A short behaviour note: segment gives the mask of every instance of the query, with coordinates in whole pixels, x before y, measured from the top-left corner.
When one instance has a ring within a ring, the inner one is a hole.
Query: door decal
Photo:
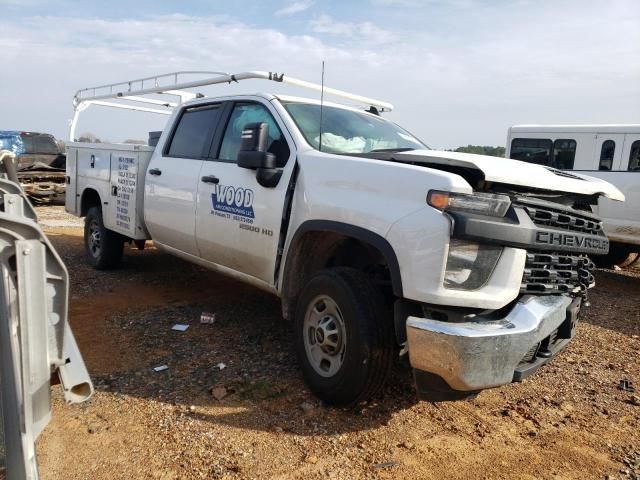
[[[232,214],[234,220],[248,223],[252,223],[255,216],[253,208],[254,196],[253,190],[245,188],[229,186],[217,184],[211,196],[213,209],[211,213],[222,217],[231,218]]]

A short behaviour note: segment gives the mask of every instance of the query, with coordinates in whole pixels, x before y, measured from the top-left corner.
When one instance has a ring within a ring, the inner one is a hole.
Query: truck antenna
[[[325,63],[323,59],[322,63],[321,84],[320,114],[319,137],[319,151],[322,151],[322,140],[323,118],[323,109],[324,87],[325,67]]]

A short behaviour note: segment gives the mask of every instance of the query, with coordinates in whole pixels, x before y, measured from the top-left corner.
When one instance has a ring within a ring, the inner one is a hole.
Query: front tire
[[[304,287],[297,301],[294,320],[294,342],[305,380],[310,389],[325,402],[332,405],[350,405],[370,399],[382,388],[392,367],[395,348],[393,329],[390,314],[382,298],[382,294],[369,277],[357,270],[348,268],[337,268],[321,271],[314,275]]]
[[[115,268],[120,264],[123,255],[124,243],[124,239],[121,235],[106,228],[103,223],[102,210],[98,207],[90,207],[85,218],[84,236],[85,250],[89,262],[96,270],[103,270]]]

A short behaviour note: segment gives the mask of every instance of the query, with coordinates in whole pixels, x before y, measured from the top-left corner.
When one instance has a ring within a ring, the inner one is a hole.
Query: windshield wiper
[[[389,152],[393,153],[411,151],[416,149],[414,148],[408,147],[405,147],[401,148],[388,148],[374,149],[369,151],[368,153],[374,153]]]

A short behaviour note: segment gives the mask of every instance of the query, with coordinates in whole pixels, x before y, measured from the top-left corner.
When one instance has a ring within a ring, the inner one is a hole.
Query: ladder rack
[[[74,141],[76,127],[80,113],[90,106],[94,105],[168,115],[180,104],[198,96],[187,89],[212,85],[237,83],[244,80],[255,79],[273,81],[307,89],[347,99],[363,105],[375,107],[379,112],[390,111],[394,108],[390,103],[328,87],[273,72],[259,71],[251,71],[233,74],[225,72],[190,71],[180,71],[170,73],[81,89],[73,97],[74,115],[70,125],[70,140]],[[204,78],[189,80],[184,77],[204,74]],[[174,97],[170,100],[166,100],[160,96]],[[147,95],[156,95],[148,99]]]

